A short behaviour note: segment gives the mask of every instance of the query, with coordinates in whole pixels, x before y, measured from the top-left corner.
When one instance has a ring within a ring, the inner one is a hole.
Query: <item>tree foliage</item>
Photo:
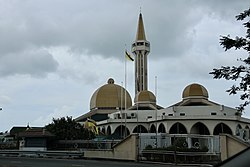
[[[86,140],[87,139],[91,139],[95,137],[94,133],[85,128],[70,117],[64,117],[56,119],[54,118],[53,117],[53,122],[45,126],[46,129],[55,135],[58,140],[69,140],[82,139]]]
[[[237,60],[241,62],[241,65],[237,66],[222,66],[221,68],[215,69],[214,68],[212,72],[209,73],[213,75],[214,79],[219,79],[223,78],[227,80],[231,80],[236,81],[236,84],[232,85],[232,87],[226,91],[230,94],[228,95],[236,94],[240,94],[240,98],[243,102],[237,107],[236,108],[241,112],[243,111],[246,106],[250,104],[250,19],[249,21],[250,15],[250,8],[248,9],[236,16],[236,20],[241,21],[243,21],[243,25],[246,29],[246,36],[244,37],[240,37],[236,36],[234,39],[230,37],[230,35],[226,36],[222,36],[220,39],[220,44],[225,50],[226,51],[234,48],[236,50],[242,49],[242,50],[246,51],[247,55],[248,56],[244,59],[239,59]]]

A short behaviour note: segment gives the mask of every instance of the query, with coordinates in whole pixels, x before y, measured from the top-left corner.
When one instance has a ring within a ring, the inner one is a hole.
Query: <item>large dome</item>
[[[199,84],[193,83],[195,84],[191,84],[186,87],[183,92],[182,97],[185,98],[193,98],[191,97],[195,98],[197,97],[200,98],[206,98],[206,100],[209,96],[208,95],[208,90],[207,92],[206,88]]]
[[[142,91],[137,94],[135,98],[135,102],[142,103],[151,103],[156,104],[156,98],[154,94],[152,92],[145,90],[146,91]]]
[[[102,86],[95,91],[91,98],[90,105],[90,110],[95,109],[116,109],[125,108],[125,100],[126,102],[126,107],[128,108],[132,106],[132,102],[130,94],[122,87],[118,85],[114,84],[114,81],[111,77],[108,81],[108,83]],[[126,101],[125,99],[126,96]]]

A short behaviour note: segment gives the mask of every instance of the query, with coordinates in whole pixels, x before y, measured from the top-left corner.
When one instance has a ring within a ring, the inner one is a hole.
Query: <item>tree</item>
[[[244,37],[240,37],[236,36],[234,39],[230,37],[230,35],[226,36],[222,36],[220,39],[220,44],[225,50],[225,51],[229,50],[233,48],[237,50],[241,49],[247,52],[247,57],[244,59],[238,59],[237,61],[241,61],[241,65],[237,66],[222,66],[221,68],[215,69],[214,68],[212,72],[209,73],[213,75],[214,79],[219,79],[223,78],[227,80],[232,80],[236,82],[236,84],[232,85],[230,89],[226,90],[229,94],[230,95],[236,94],[240,94],[240,98],[243,102],[237,107],[236,107],[240,113],[243,111],[246,106],[250,104],[250,19],[249,21],[250,15],[250,8],[248,9],[236,16],[236,21],[241,21],[246,20],[243,24],[243,25],[246,29],[246,36]]]
[[[57,119],[53,118],[53,122],[45,126],[45,128],[56,136],[56,139],[61,140],[66,140],[85,139],[91,139],[95,137],[94,133],[85,128],[70,117],[63,117]]]

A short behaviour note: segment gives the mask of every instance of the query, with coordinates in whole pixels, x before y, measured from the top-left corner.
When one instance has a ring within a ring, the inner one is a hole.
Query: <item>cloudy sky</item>
[[[219,44],[220,35],[242,36],[246,34],[241,22],[234,20],[236,15],[250,7],[250,1],[244,0],[185,0],[160,0],[156,1],[150,0],[93,0],[89,1],[73,0],[0,0],[0,105],[3,109],[0,113],[0,131],[5,131],[14,126],[26,126],[29,122],[30,126],[43,126],[51,122],[53,118],[68,116],[77,117],[89,111],[89,103],[91,96],[96,89],[106,83],[109,77],[114,78],[116,84],[124,84],[124,48],[131,49],[131,44],[135,39],[139,12],[141,7],[147,39],[151,42],[151,52],[149,56],[149,89],[155,93],[155,76],[157,76],[157,95],[158,103],[165,107],[180,101],[183,89],[191,83],[199,83],[207,88],[211,100],[234,108],[241,103],[237,96],[228,96],[225,90],[231,86],[233,82],[221,80],[214,80],[209,73],[212,69],[224,65],[237,65],[237,58],[246,56],[246,52],[234,51],[225,52]],[[134,67],[132,62],[127,62],[127,89],[134,98]],[[250,108],[244,113],[244,117],[250,117]]]

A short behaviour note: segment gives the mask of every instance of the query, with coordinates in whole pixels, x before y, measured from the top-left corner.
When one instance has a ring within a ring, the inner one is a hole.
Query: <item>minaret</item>
[[[143,22],[142,15],[140,12],[139,17],[138,26],[137,30],[136,39],[134,43],[132,45],[132,53],[134,54],[135,58],[135,96],[140,92],[148,89],[148,84],[147,61],[147,55],[149,54],[150,50],[150,45],[149,41],[146,40],[146,37]]]

